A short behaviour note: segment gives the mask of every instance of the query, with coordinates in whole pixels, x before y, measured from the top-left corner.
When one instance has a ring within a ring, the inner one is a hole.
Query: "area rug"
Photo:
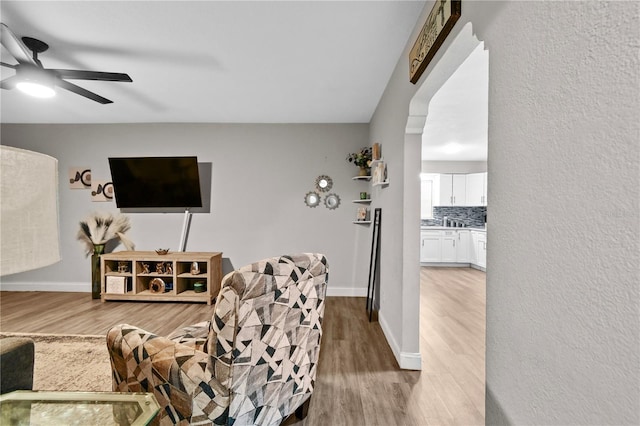
[[[0,332],[0,337],[29,337],[35,341],[35,357],[33,390],[74,391],[111,391],[111,368],[106,343],[106,337],[94,335],[89,336],[73,335],[39,334]]]

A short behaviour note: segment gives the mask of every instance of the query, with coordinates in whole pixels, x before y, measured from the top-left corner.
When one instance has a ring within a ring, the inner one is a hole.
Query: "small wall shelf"
[[[371,203],[372,199],[358,199],[356,200],[352,200],[353,203],[361,203],[366,204]]]
[[[389,180],[387,179],[386,181],[382,182],[372,183],[372,186],[385,186],[389,185]]]
[[[372,177],[373,176],[356,176],[351,178],[354,180],[363,180],[370,181]]]
[[[354,224],[358,224],[367,225],[372,223],[372,221],[368,220],[366,221],[353,221]]]

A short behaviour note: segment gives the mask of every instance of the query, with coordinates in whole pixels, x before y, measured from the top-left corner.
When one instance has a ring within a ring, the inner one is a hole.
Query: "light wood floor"
[[[303,422],[291,417],[285,424],[302,426],[329,425],[484,425],[485,273],[476,270],[457,268],[421,268],[420,348],[422,357],[422,372],[400,370],[378,324],[368,322],[363,298],[327,298],[324,329],[316,386],[308,416]],[[72,334],[103,334],[113,325],[126,321],[164,336],[178,327],[210,319],[213,307],[202,304],[119,302],[93,301],[87,293],[0,292],[0,331]]]

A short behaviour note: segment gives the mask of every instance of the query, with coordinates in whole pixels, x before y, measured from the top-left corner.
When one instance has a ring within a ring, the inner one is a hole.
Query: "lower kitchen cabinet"
[[[440,262],[451,263],[455,263],[457,260],[457,249],[456,245],[457,239],[456,231],[443,231],[440,241],[441,247],[441,257]]]
[[[440,231],[421,231],[421,238],[420,262],[428,263],[433,262],[441,262],[441,257],[442,255]]]
[[[486,268],[486,233],[482,231],[441,229],[439,230],[421,230],[420,263],[443,264],[454,264],[458,263],[462,266],[471,264]]]
[[[471,250],[470,263],[481,267],[486,269],[486,232],[478,231],[471,231]]]
[[[486,268],[486,233],[479,233],[477,252],[478,253],[477,258],[476,264],[481,267]]]
[[[457,247],[457,262],[464,263],[470,263],[470,231],[466,230],[461,231],[457,231],[457,236],[458,240]]]

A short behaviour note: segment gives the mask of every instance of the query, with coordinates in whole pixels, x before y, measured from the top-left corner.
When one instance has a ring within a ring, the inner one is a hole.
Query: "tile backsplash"
[[[486,206],[470,207],[459,207],[439,206],[433,208],[434,218],[432,219],[422,219],[422,226],[437,226],[442,225],[443,217],[446,217],[464,222],[467,227],[481,227],[485,226],[486,218]]]

